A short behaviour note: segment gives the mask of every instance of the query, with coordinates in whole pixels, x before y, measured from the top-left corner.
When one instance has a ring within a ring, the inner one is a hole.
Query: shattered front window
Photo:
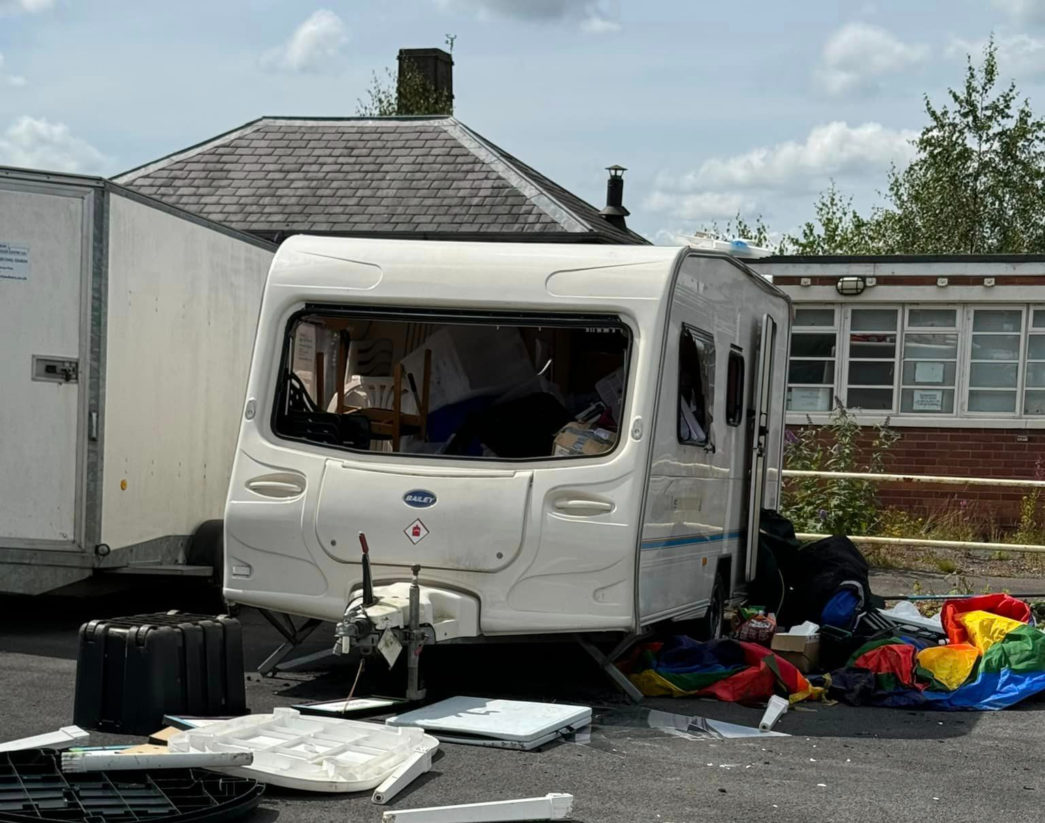
[[[276,436],[343,449],[385,453],[495,459],[524,459],[595,456],[611,452],[619,441],[630,339],[627,327],[613,317],[505,319],[456,315],[450,318],[383,312],[360,314],[318,309],[300,313],[288,325],[273,417]]]

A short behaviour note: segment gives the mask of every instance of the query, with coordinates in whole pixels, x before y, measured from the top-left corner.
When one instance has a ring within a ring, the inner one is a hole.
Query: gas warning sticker
[[[429,533],[428,529],[420,519],[416,519],[404,529],[404,533],[411,542],[415,545],[425,538]]]

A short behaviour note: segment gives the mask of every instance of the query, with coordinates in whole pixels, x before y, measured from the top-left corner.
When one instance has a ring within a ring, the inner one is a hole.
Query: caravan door
[[[766,481],[769,426],[769,412],[772,400],[772,381],[777,330],[777,324],[769,314],[765,314],[762,322],[759,354],[755,377],[754,410],[754,433],[750,467],[750,481],[747,532],[747,547],[745,579],[749,581],[755,577],[757,564],[760,514],[764,504]]]
[[[84,395],[85,317],[89,278],[90,188],[5,180],[0,181],[0,324],[4,337],[4,355],[0,360],[0,382],[5,398],[0,408],[0,544],[6,548],[70,548],[79,544],[82,423],[81,400]]]

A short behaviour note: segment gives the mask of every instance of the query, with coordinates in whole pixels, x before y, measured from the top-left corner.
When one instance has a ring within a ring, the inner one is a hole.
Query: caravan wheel
[[[722,638],[722,627],[725,604],[726,581],[722,575],[718,574],[715,580],[708,609],[702,621],[702,638],[710,640]]]

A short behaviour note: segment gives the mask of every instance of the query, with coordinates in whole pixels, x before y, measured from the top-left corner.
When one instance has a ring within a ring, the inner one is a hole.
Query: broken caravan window
[[[713,338],[705,332],[683,324],[679,341],[678,428],[678,441],[683,444],[704,446],[707,451],[715,451],[711,434],[715,359]]]
[[[617,445],[630,347],[630,332],[616,317],[503,316],[378,310],[351,312],[336,308],[312,307],[294,316],[288,325],[272,423],[278,437],[357,451],[488,459],[532,459],[591,456],[608,453]]]

